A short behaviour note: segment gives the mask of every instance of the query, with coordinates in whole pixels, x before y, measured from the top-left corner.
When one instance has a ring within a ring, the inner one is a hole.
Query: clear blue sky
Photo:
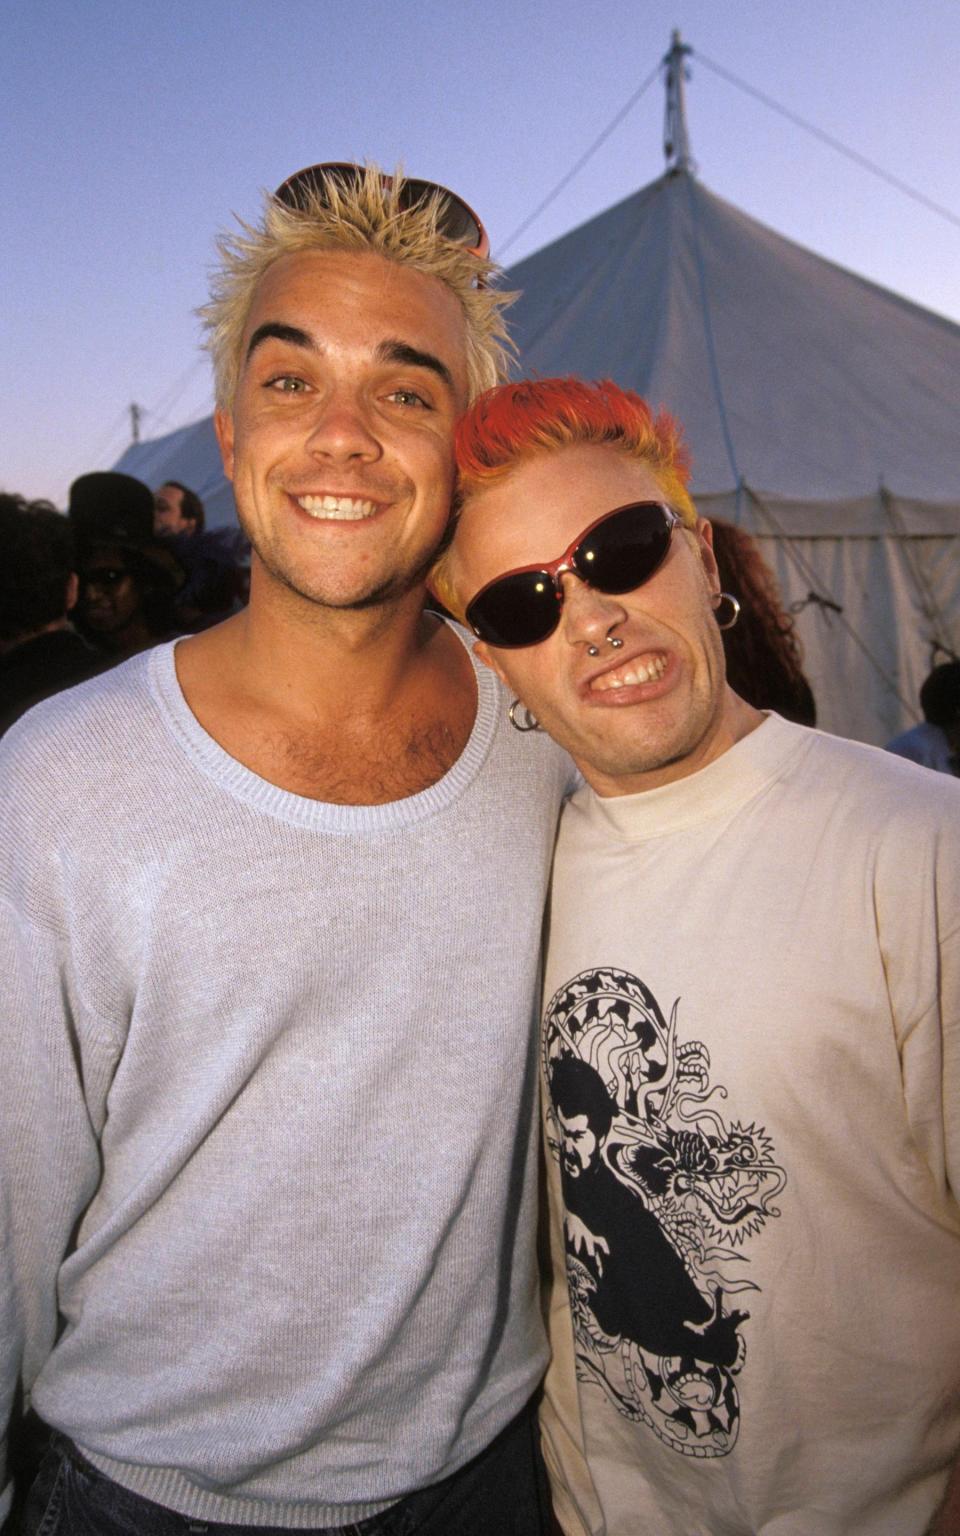
[[[70,479],[112,464],[129,441],[129,402],[145,407],[143,436],[156,436],[208,412],[211,392],[192,310],[203,301],[215,234],[236,215],[256,217],[260,192],[300,165],[323,159],[375,159],[454,186],[483,214],[497,251],[607,125],[665,53],[674,26],[695,49],[686,97],[693,153],[707,187],[782,233],[954,320],[960,320],[960,229],[848,162],[718,76],[696,53],[735,74],[960,216],[960,4],[945,0],[675,0],[668,7],[645,0],[423,0],[415,6],[358,0],[5,0],[0,9],[2,276],[0,486],[64,504]],[[663,88],[658,80],[547,212],[505,253],[508,266],[658,176],[662,169]]]

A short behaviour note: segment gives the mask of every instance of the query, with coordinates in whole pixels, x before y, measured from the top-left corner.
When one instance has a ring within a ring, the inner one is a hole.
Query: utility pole
[[[140,440],[140,424],[143,411],[142,407],[135,403],[131,403],[129,410],[131,419],[132,441],[136,445]]]
[[[664,138],[664,149],[668,170],[695,172],[696,166],[691,155],[686,121],[684,83],[689,76],[685,61],[692,52],[690,46],[682,43],[679,30],[673,30],[671,48],[662,61],[665,73],[666,103]]]

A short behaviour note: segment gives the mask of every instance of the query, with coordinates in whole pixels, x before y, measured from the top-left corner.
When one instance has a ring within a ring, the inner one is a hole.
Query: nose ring
[[[608,635],[605,639],[612,649],[619,650],[623,645],[623,639],[621,638]],[[591,644],[588,648],[587,652],[589,656],[594,657],[599,654],[599,648]]]

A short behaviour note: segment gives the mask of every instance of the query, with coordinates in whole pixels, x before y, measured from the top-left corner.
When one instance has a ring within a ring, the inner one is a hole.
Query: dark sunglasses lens
[[[469,249],[478,249],[484,244],[484,236],[475,215],[457,196],[433,182],[406,178],[401,186],[400,207],[410,209],[439,193],[441,197],[438,216],[438,229],[450,241],[464,245]],[[319,198],[322,205],[327,203],[329,182],[335,179],[347,188],[357,187],[364,177],[364,167],[346,162],[318,164],[300,171],[288,178],[274,193],[275,200],[296,211],[305,212],[310,201]]]
[[[480,638],[496,647],[513,648],[536,643],[548,637],[558,625],[561,607],[552,581],[546,573],[526,571],[507,576],[491,584],[467,608],[466,617]]]
[[[346,186],[355,186],[363,174],[360,167],[347,163],[325,163],[307,168],[292,175],[274,193],[275,200],[297,211],[305,211],[311,199],[319,198],[322,203],[326,203],[329,180],[335,178]]]
[[[413,179],[404,180],[399,203],[405,209],[411,208],[433,196],[438,192],[442,194],[438,214],[438,230],[451,242],[462,244],[471,249],[479,247],[483,237],[477,221],[471,210],[452,193],[432,182]]]
[[[665,557],[670,541],[671,527],[661,507],[654,503],[639,503],[621,509],[602,520],[581,542],[574,557],[575,569],[586,581],[604,593],[619,594],[636,589],[653,575]]]

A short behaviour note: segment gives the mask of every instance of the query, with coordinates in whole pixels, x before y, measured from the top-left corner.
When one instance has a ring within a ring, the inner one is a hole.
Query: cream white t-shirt
[[[606,800],[583,788],[565,810],[556,857],[541,1048],[555,1274],[550,1320],[554,1353],[543,1412],[545,1447],[565,1532],[615,1536],[918,1536],[929,1527],[960,1441],[960,785],[878,751],[771,718],[701,773],[648,793]]]

